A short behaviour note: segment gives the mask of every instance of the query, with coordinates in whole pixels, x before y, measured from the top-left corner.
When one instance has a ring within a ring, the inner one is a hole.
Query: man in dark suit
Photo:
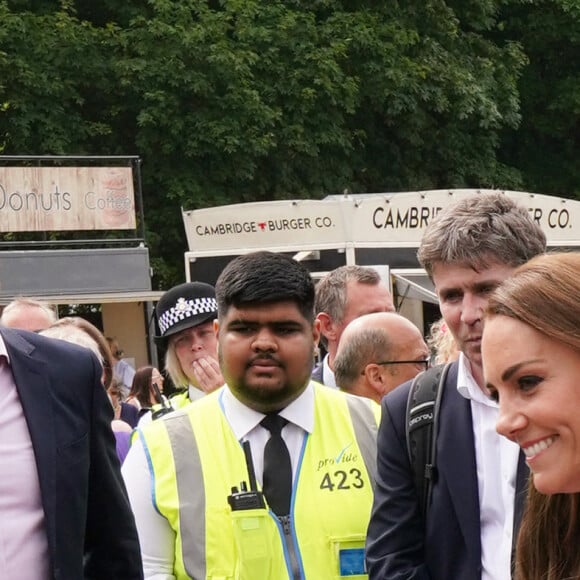
[[[437,474],[425,520],[421,514],[406,442],[405,417],[410,383],[406,383],[388,394],[382,401],[382,419],[378,437],[377,484],[373,511],[367,537],[367,564],[370,580],[412,579],[449,580],[507,580],[511,574],[511,556],[525,494],[526,469],[518,446],[500,437],[494,430],[499,406],[489,397],[484,381],[481,357],[482,320],[489,293],[521,264],[545,250],[545,236],[539,226],[531,220],[526,210],[501,193],[464,198],[441,212],[426,229],[418,254],[419,260],[435,284],[443,317],[461,352],[458,362],[452,364],[443,390],[436,441]]]
[[[93,354],[85,348],[23,331],[0,328],[0,512],[1,530],[0,578],[78,580],[85,578],[108,580],[129,580],[143,578],[137,533],[121,476],[111,425],[113,410],[101,382],[102,368]]]
[[[327,353],[322,362],[314,367],[311,377],[316,381],[333,388],[338,388],[334,375],[334,359],[336,355],[340,338],[347,325],[356,318],[363,315],[378,312],[394,312],[393,300],[387,287],[382,281],[378,272],[374,268],[353,265],[340,267],[333,270],[320,280],[316,287],[315,310],[320,325],[321,339]]]

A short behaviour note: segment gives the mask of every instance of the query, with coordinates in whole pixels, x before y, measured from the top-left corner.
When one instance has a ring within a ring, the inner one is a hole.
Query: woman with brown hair
[[[487,387],[491,396],[499,401],[500,411],[497,427],[499,433],[518,443],[523,451],[532,475],[528,499],[517,542],[516,575],[517,580],[558,580],[580,578],[580,454],[580,253],[541,255],[517,269],[514,275],[497,288],[489,300],[482,342],[483,364]]]
[[[164,379],[160,372],[157,368],[150,366],[145,366],[138,369],[135,374],[130,392],[126,402],[137,407],[141,412],[149,409],[155,405],[162,402],[159,397],[163,397],[163,387]]]

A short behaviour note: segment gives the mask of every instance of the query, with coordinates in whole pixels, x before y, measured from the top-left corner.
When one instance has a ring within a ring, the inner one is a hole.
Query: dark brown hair
[[[518,268],[513,275],[501,284],[490,297],[487,308],[486,316],[506,316],[523,322],[551,339],[566,345],[580,353],[580,304],[577,299],[580,294],[580,253],[554,253],[538,256]],[[538,493],[530,479],[530,489],[517,543],[516,580],[560,580],[580,578],[580,550],[578,546],[580,535],[580,493],[545,495]]]
[[[442,210],[426,229],[422,237],[417,258],[432,280],[434,265],[438,263],[462,263],[478,270],[496,262],[516,267],[536,255],[543,253],[546,248],[546,237],[540,226],[530,218],[528,210],[513,199],[501,192],[475,194],[461,199]]]
[[[543,495],[537,492],[530,480],[530,488],[517,542],[516,563],[516,580],[560,580],[580,578],[580,552],[578,545],[580,534],[580,494],[565,494]]]
[[[151,386],[154,367],[150,366],[139,367],[135,373],[129,396],[137,399],[143,408],[150,408],[152,404],[151,401],[151,396],[152,388]]]

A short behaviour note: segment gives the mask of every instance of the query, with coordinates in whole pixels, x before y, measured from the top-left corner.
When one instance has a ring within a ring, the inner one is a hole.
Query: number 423
[[[343,470],[338,470],[333,472],[326,472],[323,477],[320,484],[320,489],[328,489],[329,491],[340,490],[347,490],[351,488],[359,489],[364,487],[365,483],[360,470],[356,468],[352,468],[348,472]]]

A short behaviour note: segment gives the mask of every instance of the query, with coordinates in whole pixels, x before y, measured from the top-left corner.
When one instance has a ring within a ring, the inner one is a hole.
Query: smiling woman
[[[499,402],[500,410],[497,432],[520,444],[532,473],[532,482],[517,544],[516,580],[557,580],[565,578],[580,578],[580,553],[577,543],[580,533],[580,385],[580,253],[540,255],[521,267],[492,294],[488,304],[482,342],[483,367],[488,390]]]

